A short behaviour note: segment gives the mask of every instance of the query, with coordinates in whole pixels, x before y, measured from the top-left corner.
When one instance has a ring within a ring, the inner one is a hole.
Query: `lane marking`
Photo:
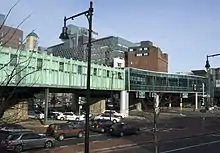
[[[101,142],[98,140],[94,140],[96,141],[92,141],[92,143]]]
[[[63,145],[65,146],[61,146],[58,148],[65,148],[70,146],[67,145]]]
[[[68,140],[81,139],[76,137],[75,137],[71,137],[69,138],[65,138],[64,141],[67,140]],[[95,137],[102,136],[103,135],[104,137],[104,134],[92,134],[94,135],[90,135],[90,137]]]
[[[77,143],[77,145],[83,145],[85,143]]]
[[[183,147],[175,149],[164,151],[160,152],[163,153],[168,153],[180,151],[194,148],[199,147],[200,147],[213,144],[220,143],[220,140],[216,140],[218,141],[213,141],[205,143],[201,143],[196,145],[186,146],[188,147]]]

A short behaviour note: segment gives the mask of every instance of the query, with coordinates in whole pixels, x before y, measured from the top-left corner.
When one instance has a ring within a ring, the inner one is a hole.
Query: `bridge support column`
[[[196,91],[195,96],[195,110],[199,109],[198,108],[198,93]]]
[[[124,114],[126,116],[130,115],[129,114],[129,92],[125,91],[121,91],[120,96],[120,113]]]
[[[73,112],[78,112],[79,104],[79,97],[76,93],[72,93],[71,104],[71,108]]]
[[[48,110],[49,96],[49,88],[45,89],[45,100],[44,113],[44,124],[47,124],[48,114]]]

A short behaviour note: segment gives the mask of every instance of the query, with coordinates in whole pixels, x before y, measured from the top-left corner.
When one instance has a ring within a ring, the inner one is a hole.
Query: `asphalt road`
[[[220,134],[218,135],[213,135],[196,137],[188,138],[177,140],[159,143],[158,148],[158,153],[208,153],[206,152],[215,153],[219,153],[220,139]],[[99,152],[102,153],[128,153],[126,152],[133,153],[155,153],[155,148],[153,144],[149,144],[147,145],[138,146],[132,147],[127,147],[116,151],[112,151],[110,150]]]
[[[193,116],[195,115],[188,117],[177,117],[170,119],[165,120],[161,120],[158,124],[158,128],[166,129],[167,128],[193,128],[200,129],[198,128],[203,128],[203,124],[204,124],[201,117],[199,116]],[[160,146],[160,151],[164,151],[171,150],[176,148],[187,147],[184,145],[194,145],[198,143],[204,143],[203,138],[199,138],[194,140],[195,139],[190,140],[186,139],[180,141],[169,143],[161,143]],[[72,137],[74,138],[70,138],[63,140],[65,141],[58,141],[55,145],[55,147],[67,146],[72,145],[78,145],[84,143],[84,138],[76,138]],[[109,140],[112,139],[117,139],[117,137],[113,137],[106,134],[102,134],[94,132],[90,132],[90,142],[103,141]],[[154,150],[152,144],[151,146],[134,148],[130,148],[129,153],[135,152],[139,152],[150,153]],[[210,117],[205,121],[205,125],[217,124],[220,125],[219,118],[217,117]],[[141,124],[140,122],[140,126],[144,126],[150,129],[152,128],[153,124],[151,123],[143,122],[143,120]],[[214,141],[218,139],[220,139],[220,136],[216,137],[212,136],[212,137],[205,138],[204,140],[210,141]],[[213,129],[208,127],[206,131],[213,130]],[[4,150],[0,150],[1,153],[4,153]],[[133,123],[136,125],[139,123]],[[212,145],[216,145],[214,144],[209,144]],[[170,153],[168,152],[163,152],[166,153]],[[200,147],[204,147],[206,146],[202,146]],[[195,148],[191,148],[189,149],[193,149]],[[186,150],[182,150],[180,151],[184,151]],[[121,150],[122,152],[123,153],[123,150]],[[1,140],[1,135],[0,138]],[[214,153],[216,152],[211,152]]]

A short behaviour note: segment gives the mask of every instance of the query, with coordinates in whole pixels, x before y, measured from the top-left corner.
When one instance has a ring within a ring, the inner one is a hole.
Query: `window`
[[[64,63],[63,62],[59,62],[59,71],[63,72],[64,70]]]
[[[139,48],[140,51],[142,51],[142,48]]]
[[[40,135],[33,133],[27,133],[29,134],[25,134],[22,136],[22,140],[36,139],[40,139],[42,137]]]
[[[136,54],[136,56],[142,56],[142,53],[138,53],[140,54]]]
[[[118,79],[122,79],[122,75],[121,72],[118,72]]]
[[[11,54],[10,57],[10,66],[16,66],[17,64],[17,55],[13,54]]]
[[[94,68],[93,75],[96,76],[97,74],[97,68]]]
[[[146,51],[146,53],[144,53],[144,56],[148,56],[149,55]]]
[[[78,74],[82,74],[82,66],[80,65],[78,65],[78,69],[77,70]]]
[[[110,73],[108,69],[107,71],[107,77],[111,76],[110,75]]]
[[[122,66],[122,63],[117,63],[119,68],[120,67]]]
[[[37,62],[37,70],[41,70],[43,66],[43,59],[39,59],[38,57]]]

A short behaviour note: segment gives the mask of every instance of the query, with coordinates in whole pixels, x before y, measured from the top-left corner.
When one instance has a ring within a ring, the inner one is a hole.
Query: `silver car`
[[[18,153],[22,152],[24,150],[36,148],[40,148],[42,147],[49,148],[53,146],[56,140],[54,138],[45,136],[45,135],[33,132],[27,132],[23,133],[12,133],[7,136],[6,139],[1,142],[2,147],[6,149],[7,150],[14,151]]]

